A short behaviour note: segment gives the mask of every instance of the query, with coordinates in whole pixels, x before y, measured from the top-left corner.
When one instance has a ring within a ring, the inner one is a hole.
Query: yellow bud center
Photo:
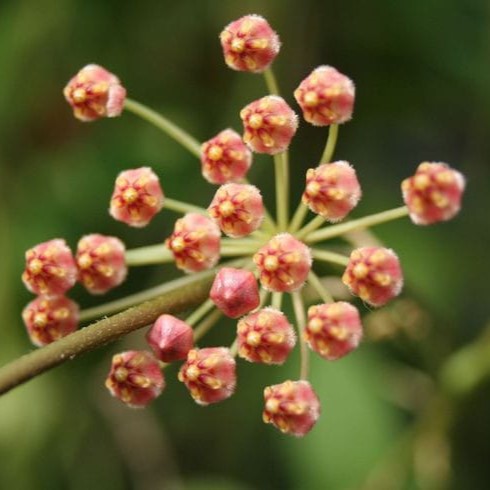
[[[253,114],[249,119],[249,125],[254,129],[258,129],[262,126],[263,122],[263,117],[259,114]]]
[[[268,271],[274,271],[278,269],[279,265],[279,261],[277,257],[273,255],[269,255],[265,258],[264,263],[264,268]]]
[[[223,155],[223,151],[221,147],[217,145],[212,145],[208,151],[208,158],[214,161],[221,159]]]

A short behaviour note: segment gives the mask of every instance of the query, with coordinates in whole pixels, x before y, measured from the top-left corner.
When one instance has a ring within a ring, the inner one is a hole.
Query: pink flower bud
[[[329,66],[320,66],[313,71],[310,75],[303,80],[295,91],[294,96],[303,111],[303,115],[306,121],[316,126],[325,126],[333,124],[340,124],[349,121],[352,117],[355,94],[355,87],[352,81],[334,68]]]
[[[244,134],[243,139],[248,146],[254,151],[258,153],[264,153],[272,155],[285,151],[288,147],[298,127],[298,119],[296,114],[282,98],[274,95],[270,95],[257,100],[251,103],[241,110],[240,114],[244,127]]]
[[[320,403],[309,382],[304,380],[296,381],[292,381],[288,380],[280,384],[266,387],[264,391],[265,407],[263,413],[263,419],[265,423],[271,423],[282,432],[299,437],[306,435],[312,428],[318,419],[320,414]]]
[[[246,270],[224,267],[219,270],[216,276],[210,291],[210,298],[221,311],[227,316],[233,318],[237,318],[251,311],[259,306],[260,300],[257,282],[252,272]]]
[[[187,323],[171,315],[164,314],[159,317],[146,335],[146,340],[154,352],[157,358],[164,362],[170,362],[185,359],[188,353],[193,346],[193,330]]]
[[[158,360],[149,352],[145,351],[126,351],[113,356],[111,369],[105,383],[112,396],[119,398],[122,402],[133,408],[139,408],[144,407],[161,394],[165,386],[165,382],[163,374],[160,369]]]
[[[112,117],[119,116],[123,109],[126,95],[126,91],[116,76],[100,66],[93,64],[89,64],[83,68],[72,78],[64,89],[64,96],[73,109],[75,117],[82,121],[92,121],[104,117]]]
[[[220,35],[220,39],[224,54],[225,61],[228,66],[234,70],[258,73],[264,71],[272,62],[279,52],[280,46],[280,41],[278,36],[265,19],[258,15],[247,15],[227,25]]]
[[[237,327],[238,351],[239,356],[251,362],[270,364],[281,364],[285,361],[296,342],[296,336],[293,328],[284,314],[280,311],[273,308],[269,307],[250,314],[240,320]]]
[[[228,398],[233,394],[236,383],[235,360],[231,355],[229,349],[224,347],[215,347],[213,348],[194,349],[188,352],[187,360],[180,370],[178,375],[178,379],[185,384],[194,400],[201,405],[206,405],[222,401]]]
[[[55,341],[75,331],[78,325],[79,317],[79,308],[77,304],[64,296],[48,297],[44,296],[40,296],[28,304],[21,314],[31,341],[35,346],[43,346]]]
[[[146,226],[157,213],[162,209],[164,201],[164,195],[157,176],[148,166],[135,169],[127,170],[120,173],[116,180],[114,189],[110,204],[110,215],[115,219],[134,227],[141,227]]]
[[[361,189],[354,168],[345,161],[338,161],[333,163],[323,164],[313,169],[308,169],[306,177],[306,187],[302,199],[304,204],[308,205],[311,210],[320,215],[330,222],[335,222],[344,218],[357,204],[361,196]]]
[[[252,154],[243,141],[240,135],[231,129],[226,129],[213,138],[203,143],[201,147],[201,154],[202,174],[207,181],[213,184],[223,184],[238,181],[245,177],[252,163]]]
[[[262,197],[259,190],[254,185],[236,184],[231,183],[221,186],[216,193],[208,209],[209,214],[216,222],[224,234],[231,237],[243,237],[248,235],[260,227],[264,217],[264,209]]]
[[[308,275],[311,268],[312,260],[311,253],[308,247],[288,233],[283,233],[274,237],[255,254],[253,259],[260,273],[260,282],[265,289],[276,292],[292,292],[302,287]]]
[[[353,294],[358,296],[367,303],[373,306],[382,306],[395,297],[400,293],[403,285],[403,277],[401,268],[398,257],[393,250],[380,247],[365,247],[354,250],[351,254],[350,260],[343,275],[342,280],[349,288]]]
[[[77,268],[71,251],[64,240],[60,239],[54,239],[49,241],[39,244],[26,252],[26,268],[22,275],[22,279],[27,289],[36,294],[43,295],[62,295],[69,289],[73,287],[77,279]]]
[[[335,302],[337,303],[322,304],[310,307],[308,311],[308,319],[305,331],[305,338],[311,349],[327,360],[336,360],[346,355],[357,347],[363,336],[361,321],[358,310],[352,304],[345,302]]]
[[[91,294],[102,294],[122,283],[126,277],[127,273],[127,269],[125,261],[125,247],[122,241],[115,237],[105,236],[98,234],[93,234],[82,237],[78,244],[76,259],[79,272],[79,280]]]
[[[202,215],[195,213],[188,213],[182,218],[176,221],[174,230],[170,237],[166,240],[165,244],[173,253],[178,268],[188,272],[195,272],[211,268],[218,262],[220,253],[220,231],[218,226],[210,219]]]
[[[402,182],[403,199],[409,210],[411,220],[418,225],[427,225],[442,221],[446,221],[454,217],[460,211],[462,195],[465,187],[464,176],[444,163],[434,163],[424,162],[419,165],[414,176],[406,179]]]

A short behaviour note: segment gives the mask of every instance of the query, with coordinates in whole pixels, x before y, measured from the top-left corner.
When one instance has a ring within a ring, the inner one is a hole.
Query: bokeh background
[[[462,212],[455,220],[429,228],[414,227],[408,220],[379,226],[378,238],[398,252],[406,273],[406,288],[400,299],[376,313],[364,308],[368,341],[353,355],[332,365],[312,358],[312,381],[322,401],[323,415],[312,433],[300,441],[283,435],[261,422],[262,387],[298,375],[295,356],[281,369],[240,364],[238,393],[221,405],[204,408],[195,405],[169,368],[167,392],[146,411],[127,410],[109,396],[103,384],[111,356],[120,349],[142,345],[141,332],[58,368],[0,398],[0,489],[217,489],[485,489],[490,487],[490,386],[485,377],[490,368],[488,280],[490,151],[490,5],[487,0],[343,0],[197,1],[3,0],[0,4],[0,296],[1,326],[0,361],[4,363],[32,349],[20,319],[20,311],[32,297],[20,284],[24,251],[36,243],[62,236],[74,247],[82,234],[97,232],[120,236],[130,248],[162,241],[170,232],[175,215],[164,211],[144,230],[131,230],[107,216],[108,199],[118,170],[150,164],[161,177],[167,195],[205,205],[215,190],[200,178],[198,163],[174,142],[132,115],[85,125],[75,120],[61,93],[66,81],[83,65],[96,61],[120,76],[131,97],[162,111],[203,141],[229,125],[240,131],[238,109],[266,93],[262,77],[232,72],[224,66],[217,36],[225,24],[249,12],[263,14],[280,34],[284,45],[274,67],[285,98],[296,108],[291,91],[318,64],[331,64],[356,81],[357,97],[354,121],[341,127],[336,156],[355,164],[365,194],[353,217],[401,205],[399,184],[423,160],[448,162],[467,176],[468,185]],[[315,166],[325,141],[326,132],[302,124],[292,147],[293,196],[299,197],[306,167]],[[132,270],[126,285],[109,295],[110,299],[160,283],[178,275],[170,266]],[[274,200],[271,187],[272,167],[268,159],[258,157],[251,174],[271,204]],[[231,343],[233,330],[224,324],[208,343]],[[86,307],[100,302],[76,288],[73,296]]]

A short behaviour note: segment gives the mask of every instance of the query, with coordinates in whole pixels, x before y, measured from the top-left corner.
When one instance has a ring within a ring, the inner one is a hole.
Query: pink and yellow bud
[[[185,384],[194,400],[201,405],[206,405],[219,402],[228,398],[233,394],[236,383],[235,360],[231,354],[229,349],[224,347],[214,347],[212,348],[194,349],[188,352],[187,360],[180,370],[178,375],[178,379]]]
[[[310,307],[308,311],[308,319],[304,334],[305,339],[312,350],[316,352],[322,357],[328,360],[336,360],[346,355],[353,350],[357,348],[362,338],[363,332],[359,312],[354,306],[346,302],[334,302],[336,303],[321,304]]]
[[[142,167],[140,168],[127,170],[120,173],[116,180],[115,185],[110,204],[110,215],[115,219],[134,227],[145,227],[157,213],[162,209],[164,201],[164,195],[157,175],[148,167]]]
[[[338,161],[331,163],[326,163],[314,168],[308,170],[306,176],[306,186],[302,198],[303,203],[309,207],[313,212],[319,214],[328,221],[335,222],[343,219],[357,204],[361,196],[361,189],[354,169],[347,161]]]
[[[287,233],[283,233],[275,236],[254,255],[253,259],[260,273],[260,282],[265,289],[275,292],[291,292],[297,290],[302,287],[310,271],[312,263],[312,259],[310,249],[303,243]]]
[[[211,268],[218,262],[220,254],[220,231],[218,226],[210,219],[197,213],[188,213],[182,218],[176,221],[173,232],[169,238],[165,241],[165,245],[172,251],[176,264],[178,268],[187,272],[196,272]]]
[[[54,239],[37,245],[26,252],[26,266],[22,275],[22,279],[27,289],[36,294],[41,295],[62,295],[68,290],[73,287],[77,279],[77,267],[71,251],[63,239]]]
[[[115,237],[101,235],[99,234],[93,234],[82,237],[78,244],[76,258],[79,274],[79,280],[91,294],[102,294],[119,285],[123,282],[127,274],[127,269],[125,259],[125,247],[122,241]]]
[[[201,168],[203,177],[209,182],[213,184],[222,184],[239,181],[245,177],[252,163],[252,153],[243,141],[240,135],[231,129],[226,129],[213,138],[203,143],[201,147]]]
[[[404,201],[408,208],[411,220],[418,225],[427,225],[442,221],[446,221],[452,218],[460,211],[461,201],[465,186],[465,180],[464,176],[444,163],[434,163],[424,162],[419,165],[415,175],[403,181],[401,186]]]
[[[260,302],[259,292],[257,282],[252,272],[246,270],[227,267],[222,267],[216,275],[216,276],[210,291],[210,298],[221,311],[227,316],[231,318],[237,318],[251,311],[259,306]]]
[[[273,308],[269,307],[250,314],[240,320],[237,327],[238,355],[242,358],[252,362],[268,364],[283,364],[296,343],[296,336],[292,326],[282,312]]]
[[[89,64],[80,70],[68,83],[63,92],[66,99],[73,109],[75,117],[82,121],[92,121],[104,117],[112,117],[119,116],[123,109],[126,96],[126,91],[116,76],[105,69],[95,64]]]
[[[258,229],[261,225],[264,218],[264,209],[262,197],[259,190],[254,185],[236,184],[232,183],[221,186],[216,193],[207,211],[211,217],[218,225],[223,233],[233,238],[246,236]]]
[[[303,380],[297,381],[292,381],[288,380],[283,383],[271,386],[265,388],[264,393],[265,405],[263,413],[263,419],[265,423],[271,423],[282,432],[299,437],[306,435],[314,426],[320,415],[320,403],[318,398],[308,381]]]
[[[164,314],[159,317],[146,335],[146,340],[158,359],[166,363],[186,359],[188,352],[193,348],[193,330],[187,323],[171,315]]]
[[[380,247],[365,247],[354,250],[351,254],[350,259],[346,269],[342,277],[342,281],[348,286],[352,293],[358,296],[367,303],[375,307],[384,305],[400,293],[403,285],[403,277],[399,259],[393,250]]]
[[[247,15],[239,19],[228,24],[220,34],[220,39],[224,54],[224,58],[227,65],[234,70],[258,73],[263,71],[268,68],[279,52],[280,46],[280,41],[278,35],[270,26],[264,18],[258,15]]]
[[[352,117],[355,95],[355,87],[351,79],[339,72],[334,68],[330,66],[320,66],[313,71],[310,75],[303,80],[295,91],[294,96],[303,111],[303,115],[306,121],[316,126],[325,126],[333,124],[340,124],[349,121]]]
[[[285,101],[281,97],[274,95],[270,95],[257,100],[251,103],[241,110],[240,114],[244,127],[243,141],[254,151],[258,153],[264,153],[272,155],[285,151],[288,147],[298,127],[298,117]]]
[[[126,351],[113,356],[111,369],[105,383],[112,396],[119,398],[122,402],[131,407],[138,408],[144,407],[161,394],[165,386],[165,380],[160,368],[158,360],[149,352],[145,351]]]
[[[44,296],[40,296],[28,304],[24,309],[22,313],[22,317],[31,341],[35,346],[43,346],[51,343],[73,332],[77,329],[79,318],[79,308],[77,304],[64,296],[48,297]]]

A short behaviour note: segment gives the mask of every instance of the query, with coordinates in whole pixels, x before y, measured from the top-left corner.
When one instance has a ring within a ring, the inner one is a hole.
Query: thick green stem
[[[127,98],[125,102],[125,109],[131,112],[149,122],[172,138],[185,148],[191,153],[198,158],[200,158],[200,143],[194,138],[178,126],[157,112],[138,102]]]
[[[0,368],[0,394],[4,393],[38,375],[56,366],[87,352],[114,341],[129,333],[152,323],[163,313],[174,314],[182,312],[205,300],[212,282],[212,277],[205,276],[179,287],[173,289],[154,299],[128,309],[111,317],[102,319],[55,342],[25,355]]]

